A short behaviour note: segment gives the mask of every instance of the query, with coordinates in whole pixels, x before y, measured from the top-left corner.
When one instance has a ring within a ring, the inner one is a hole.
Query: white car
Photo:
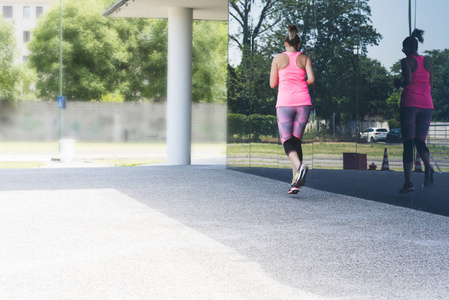
[[[369,128],[362,132],[360,132],[360,138],[365,139],[366,139],[367,142],[371,142],[386,141],[388,130],[384,128]]]

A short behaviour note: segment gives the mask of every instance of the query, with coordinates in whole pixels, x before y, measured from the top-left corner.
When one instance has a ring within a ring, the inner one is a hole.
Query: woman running
[[[307,56],[298,51],[300,44],[300,40],[297,34],[298,30],[295,25],[288,25],[289,31],[284,41],[286,51],[275,56],[272,62],[270,78],[270,85],[272,89],[279,84],[277,101],[276,106],[277,119],[280,137],[284,150],[292,164],[293,178],[288,194],[297,194],[300,187],[304,185],[306,176],[308,169],[303,162],[303,154],[301,144],[304,131],[311,111],[312,103],[308,88],[315,80],[311,59]]]
[[[427,187],[433,185],[433,175],[434,171],[430,165],[430,153],[425,143],[427,134],[432,117],[434,108],[431,96],[431,89],[433,81],[433,75],[431,62],[427,57],[421,56],[417,53],[418,47],[418,41],[423,43],[423,30],[415,29],[410,37],[404,38],[402,51],[406,54],[406,58],[401,59],[402,79],[395,79],[395,88],[403,87],[400,105],[400,120],[403,139],[403,164],[405,179],[404,185],[399,193],[404,194],[415,190],[413,183],[411,181],[411,173],[413,165],[413,148],[415,146],[425,166],[425,175],[424,186]]]

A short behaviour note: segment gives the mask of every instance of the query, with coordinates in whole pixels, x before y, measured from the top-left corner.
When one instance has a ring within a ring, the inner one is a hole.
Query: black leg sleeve
[[[302,163],[303,159],[302,144],[302,141],[299,139],[293,136],[292,139],[293,145],[295,150],[297,151],[298,155],[299,158]]]
[[[293,143],[292,138],[291,138],[287,140],[283,143],[283,147],[286,154],[288,156],[290,152],[295,151],[295,148]]]

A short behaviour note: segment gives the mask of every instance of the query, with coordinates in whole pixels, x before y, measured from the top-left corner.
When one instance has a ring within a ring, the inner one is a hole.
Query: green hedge
[[[277,120],[276,116],[270,115],[261,115],[259,114],[247,115],[232,113],[228,113],[228,142],[235,142],[247,140],[251,140],[253,142],[259,142],[261,136],[270,136],[277,139],[278,133]]]

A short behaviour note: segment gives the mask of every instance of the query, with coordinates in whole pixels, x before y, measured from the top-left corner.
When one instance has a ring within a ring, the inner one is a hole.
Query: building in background
[[[4,1],[0,0],[0,13],[2,14],[4,19],[13,23],[15,28],[15,35],[19,52],[15,59],[17,63],[22,63],[27,61],[29,55],[29,51],[27,47],[27,43],[31,39],[32,31],[36,27],[38,18],[44,14],[56,0],[14,0]]]

